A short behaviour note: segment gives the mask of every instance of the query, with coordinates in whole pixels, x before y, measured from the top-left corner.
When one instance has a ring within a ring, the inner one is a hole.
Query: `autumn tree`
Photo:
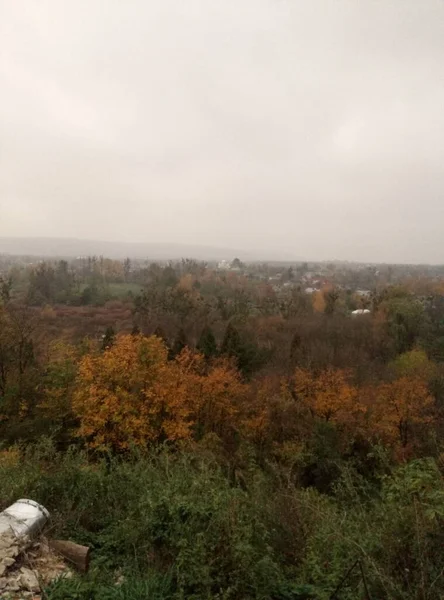
[[[425,351],[419,348],[415,348],[398,356],[390,365],[393,370],[398,377],[417,377],[422,378],[426,383],[436,373],[436,364],[429,359]]]
[[[314,416],[325,421],[346,422],[350,420],[356,415],[363,412],[364,408],[358,401],[357,389],[349,383],[349,373],[344,370],[329,367],[316,374],[307,369],[296,368],[294,375],[294,392],[297,398],[310,412]]]
[[[98,354],[89,353],[80,362],[73,399],[73,411],[80,421],[79,435],[86,438],[91,446],[98,449],[124,450],[133,445],[143,446],[150,442],[175,441],[199,437],[211,432],[225,438],[236,429],[236,417],[241,408],[246,387],[240,380],[239,373],[229,363],[221,361],[208,367],[203,356],[186,348],[173,360],[168,360],[168,351],[162,341],[154,336],[149,337],[126,335],[117,338],[113,346]]]
[[[323,313],[325,309],[326,305],[326,303],[323,291],[319,290],[320,291],[315,291],[312,295],[313,308],[315,312],[318,312]]]
[[[210,433],[217,434],[224,442],[232,442],[234,434],[239,430],[241,415],[244,409],[244,403],[248,386],[242,382],[238,370],[230,363],[223,359],[219,359],[208,367],[206,367],[203,355],[186,350],[175,360],[179,364],[183,364],[184,360],[193,361],[193,369],[187,372],[190,378],[188,392],[189,396],[188,404],[193,406],[196,411],[195,437],[199,439]]]
[[[100,449],[110,449],[117,450],[128,449],[132,444],[145,446],[148,442],[160,441],[164,439],[177,440],[190,437],[192,424],[192,412],[185,401],[187,388],[185,378],[177,376],[183,372],[170,366],[167,357],[168,352],[162,341],[155,336],[149,337],[125,335],[117,338],[114,345],[98,355],[88,354],[80,362],[73,402],[73,409],[80,421],[79,435],[85,437],[91,446]]]
[[[275,377],[266,376],[256,380],[251,383],[248,390],[248,400],[240,417],[243,435],[249,440],[253,441],[261,454],[266,450],[282,457],[281,450],[285,452],[291,448],[294,457],[296,447],[301,450],[302,431],[304,427],[302,410],[299,403],[295,402],[286,382]]]
[[[384,383],[368,393],[373,397],[373,404],[370,408],[372,429],[375,433],[388,443],[399,444],[404,448],[413,443],[417,429],[432,422],[433,418],[433,407],[434,401],[428,390],[426,382],[417,375],[405,376],[388,383]]]

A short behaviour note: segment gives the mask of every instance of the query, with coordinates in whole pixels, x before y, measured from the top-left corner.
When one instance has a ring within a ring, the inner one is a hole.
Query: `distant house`
[[[351,315],[352,314],[354,316],[361,315],[370,314],[371,311],[367,309],[359,309],[352,311]]]
[[[231,265],[229,264],[231,263],[225,260],[223,260],[218,263],[217,268],[220,270],[229,270]]]

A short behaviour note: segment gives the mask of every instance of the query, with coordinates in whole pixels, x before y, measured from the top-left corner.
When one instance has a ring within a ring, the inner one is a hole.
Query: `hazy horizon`
[[[231,261],[236,257],[247,263],[280,263],[284,264],[309,263],[341,263],[377,265],[408,266],[429,266],[433,267],[444,266],[444,261],[440,262],[395,262],[366,260],[338,259],[333,256],[327,259],[314,259],[309,256],[270,252],[266,255],[259,252],[249,252],[239,248],[224,248],[220,246],[211,246],[199,244],[162,243],[138,242],[121,242],[109,240],[97,240],[77,238],[33,237],[16,237],[0,236],[0,255],[25,256],[40,258],[64,258],[71,259],[81,256],[99,256],[121,260],[128,258],[166,261],[170,260],[193,259],[203,261],[218,262],[222,260]]]
[[[130,3],[96,0],[24,0],[19,2],[0,1],[0,237],[58,238],[121,243],[190,245],[238,250],[253,256],[394,263],[444,263],[444,169],[444,3],[437,0],[400,0],[375,3],[367,0],[189,0],[134,0]]]

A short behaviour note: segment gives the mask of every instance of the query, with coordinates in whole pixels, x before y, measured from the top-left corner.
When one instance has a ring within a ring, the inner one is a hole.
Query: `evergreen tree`
[[[162,327],[160,325],[156,327],[153,333],[155,336],[161,339],[168,345],[168,341],[165,333]]]
[[[221,346],[221,354],[235,359],[238,368],[246,378],[251,376],[254,371],[261,367],[268,356],[268,352],[263,350],[258,347],[257,343],[246,337],[243,338],[237,329],[229,322]]]
[[[12,284],[12,280],[11,278],[5,279],[0,276],[0,299],[1,303],[6,304],[9,302],[11,294]]]
[[[325,294],[325,307],[324,311],[326,315],[333,315],[335,311],[336,305],[339,298],[339,294],[337,290],[334,289],[329,291]]]
[[[113,327],[112,326],[108,326],[102,339],[102,351],[104,351],[108,349],[114,344],[115,336],[115,332]]]
[[[169,358],[172,359],[179,355],[182,351],[188,344],[185,332],[182,327],[180,328],[174,341],[173,345],[169,352]]]
[[[294,365],[297,361],[298,363],[298,358],[300,354],[301,344],[301,338],[299,334],[295,333],[292,340],[290,350],[290,360],[292,365]]]
[[[224,337],[222,342],[221,349],[221,354],[238,359],[242,352],[242,344],[239,332],[230,322],[226,329]]]
[[[217,355],[218,350],[217,345],[216,339],[212,330],[209,326],[205,326],[202,332],[197,345],[197,350],[203,354],[207,360]]]

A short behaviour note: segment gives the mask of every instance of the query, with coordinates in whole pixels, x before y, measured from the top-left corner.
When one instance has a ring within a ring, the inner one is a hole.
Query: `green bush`
[[[44,504],[51,513],[50,534],[90,545],[93,549],[92,572],[86,577],[60,581],[50,586],[46,594],[50,600],[88,598],[103,600],[147,598],[161,599],[286,600],[309,598],[327,600],[356,560],[361,559],[371,597],[392,600],[437,600],[444,597],[444,584],[442,560],[444,505],[444,484],[436,463],[431,459],[416,460],[390,471],[382,457],[373,460],[381,466],[374,471],[375,482],[363,476],[351,463],[339,463],[340,475],[326,495],[313,488],[295,488],[289,480],[279,476],[279,466],[270,464],[259,470],[250,454],[242,458],[243,473],[238,486],[206,449],[174,451],[165,449],[105,460],[73,448],[64,453],[57,452],[50,441],[44,440],[36,446],[13,450],[0,456],[0,501],[2,509],[20,497],[30,497]],[[364,596],[362,574],[356,567],[344,583],[339,594],[340,600],[353,600]],[[115,585],[120,574],[124,575],[123,585]]]
[[[261,513],[247,492],[231,485],[219,466],[208,458],[189,453],[161,451],[119,459],[89,461],[86,453],[73,449],[63,454],[56,452],[50,443],[46,442],[26,449],[18,465],[3,466],[0,470],[1,503],[4,507],[18,497],[30,497],[46,506],[52,515],[52,534],[89,544],[94,550],[94,565],[106,573],[118,569],[139,573],[142,579],[149,568],[160,574],[170,573],[176,598],[280,598],[288,586],[278,555],[270,543],[271,533],[267,526],[266,515]]]

